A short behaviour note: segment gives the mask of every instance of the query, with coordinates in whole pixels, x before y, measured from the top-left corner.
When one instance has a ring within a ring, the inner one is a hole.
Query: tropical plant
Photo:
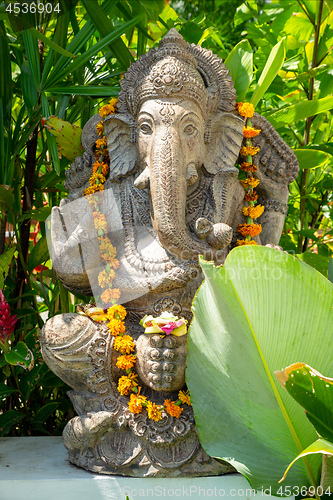
[[[303,363],[295,363],[290,366],[275,373],[280,383],[297,402],[305,409],[305,413],[307,417],[316,429],[319,438],[311,444],[291,462],[286,470],[281,482],[285,479],[289,470],[296,461],[304,456],[318,453],[322,455],[321,494],[329,488],[333,490],[333,461],[329,457],[333,457],[333,379],[324,376],[311,367]]]
[[[272,494],[286,494],[285,489],[278,482],[291,459],[306,449],[316,438],[316,432],[301,408],[282,388],[274,376],[274,372],[290,364],[298,358],[328,374],[331,370],[333,331],[333,311],[327,298],[332,296],[333,284],[319,273],[298,259],[278,250],[259,246],[234,248],[229,254],[223,267],[215,267],[212,263],[200,261],[206,279],[196,295],[193,305],[193,318],[189,331],[186,379],[190,392],[201,443],[208,454],[228,461],[249,480],[254,489],[272,487]],[[293,495],[302,487],[319,487],[320,459],[316,455],[310,455],[297,462],[288,473],[288,485]]]
[[[249,88],[249,96],[257,82],[257,74],[262,76],[265,63],[279,43],[284,46],[286,56],[280,69],[274,76],[271,84],[264,95],[259,95],[257,111],[268,119],[281,135],[294,149],[300,163],[300,172],[298,178],[290,187],[289,211],[280,243],[284,249],[297,254],[308,263],[327,275],[328,260],[332,253],[332,190],[333,186],[332,157],[332,141],[333,78],[331,71],[332,61],[333,19],[332,0],[275,0],[258,5],[254,0],[247,0],[237,10],[234,20],[237,27],[242,26],[248,41],[244,40],[237,46],[243,77],[251,80],[253,71],[254,78]],[[250,59],[253,51],[253,70]]]

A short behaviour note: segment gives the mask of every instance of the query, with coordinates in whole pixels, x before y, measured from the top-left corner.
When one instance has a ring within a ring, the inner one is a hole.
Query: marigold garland
[[[178,401],[165,400],[163,405],[157,405],[140,394],[141,389],[137,381],[138,375],[131,370],[135,365],[137,356],[132,354],[135,349],[135,344],[133,338],[125,333],[126,329],[124,322],[127,313],[124,307],[116,304],[121,294],[120,290],[112,287],[112,283],[115,277],[115,270],[119,268],[119,262],[116,258],[117,252],[107,235],[108,231],[108,224],[104,215],[100,213],[99,200],[98,196],[89,197],[89,202],[93,211],[94,224],[97,232],[102,262],[105,264],[105,269],[98,274],[98,282],[101,288],[106,288],[101,295],[101,299],[105,304],[114,303],[106,312],[99,308],[92,308],[93,312],[86,311],[86,314],[94,321],[106,321],[110,334],[114,337],[113,348],[120,353],[115,364],[120,370],[125,370],[126,374],[119,377],[117,389],[122,396],[130,395],[128,406],[129,410],[135,414],[141,413],[145,407],[149,418],[157,422],[163,418],[162,411],[166,411],[170,416],[178,418],[183,410],[179,404],[191,404],[188,392],[179,391]],[[117,99],[111,99],[109,103],[101,107],[99,111],[102,120],[97,123],[96,128],[99,137],[95,143],[95,159],[92,174],[89,180],[90,186],[83,191],[85,196],[97,193],[104,190],[104,184],[109,171],[109,157],[106,139],[104,135],[104,128],[103,119],[107,116],[116,112]]]
[[[246,145],[242,146],[240,150],[240,155],[246,156],[246,161],[243,161],[239,166],[242,171],[246,173],[246,179],[239,180],[246,192],[243,200],[249,204],[242,208],[243,216],[247,217],[247,223],[238,225],[238,232],[246,239],[237,239],[236,246],[251,245],[255,245],[258,243],[250,238],[259,235],[262,229],[261,224],[255,224],[254,220],[261,216],[265,209],[260,205],[256,206],[258,195],[253,189],[259,185],[259,180],[253,177],[252,173],[256,172],[257,168],[253,163],[253,156],[259,152],[260,148],[253,146],[251,142],[252,138],[257,136],[262,131],[259,129],[255,129],[252,125],[250,121],[254,114],[254,106],[250,103],[245,102],[236,104],[239,115],[245,118],[245,125],[243,128],[243,134],[246,141]]]

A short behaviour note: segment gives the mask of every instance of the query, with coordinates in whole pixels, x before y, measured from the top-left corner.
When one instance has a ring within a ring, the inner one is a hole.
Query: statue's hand
[[[76,282],[80,275],[82,280],[85,282],[84,289],[89,281],[86,275],[89,271],[101,265],[99,246],[98,240],[91,209],[87,200],[83,197],[72,202],[68,202],[68,200],[62,200],[59,207],[52,208],[51,225],[51,234],[53,266],[67,286],[71,289],[73,275],[76,275]],[[68,275],[68,280],[64,277]]]

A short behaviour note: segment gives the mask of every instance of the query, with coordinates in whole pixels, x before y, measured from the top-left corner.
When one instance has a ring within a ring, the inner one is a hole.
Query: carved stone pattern
[[[181,316],[182,311],[182,307],[180,303],[174,299],[170,297],[166,297],[155,301],[153,305],[153,312],[158,315],[162,312],[166,310],[173,314],[177,316]]]
[[[277,200],[259,200],[264,207],[265,207],[265,211],[273,211],[282,213],[286,217],[288,213],[288,205]]]
[[[89,179],[91,175],[92,169],[92,157],[86,151],[81,157],[77,157],[73,163],[71,163],[70,168],[65,171],[66,179],[64,183],[64,188],[69,191],[82,187]]]
[[[97,327],[99,335],[88,348],[88,355],[91,360],[91,363],[94,368],[87,377],[87,385],[95,394],[105,395],[110,389],[110,384],[111,382],[108,378],[106,368],[111,347],[111,337],[107,325],[103,323],[99,323]]]

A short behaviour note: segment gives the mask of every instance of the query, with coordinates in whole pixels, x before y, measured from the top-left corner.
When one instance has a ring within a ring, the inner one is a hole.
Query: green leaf
[[[4,285],[4,279],[7,274],[16,249],[16,248],[17,247],[13,246],[0,255],[0,289],[3,289]]]
[[[255,88],[252,96],[250,102],[255,106],[256,106],[278,73],[281,68],[285,58],[285,39],[283,38],[273,47],[257,84]]]
[[[33,248],[30,254],[28,261],[28,269],[29,273],[31,273],[35,267],[39,266],[45,262],[50,258],[48,250],[47,240],[46,236],[43,236],[36,244]]]
[[[30,118],[33,111],[37,104],[38,97],[38,93],[36,87],[33,77],[32,78],[31,68],[28,62],[24,62],[21,67],[21,84],[24,101],[29,113]]]
[[[296,254],[296,257],[303,261],[313,268],[320,272],[322,274],[327,278],[328,274],[329,258],[318,254],[313,253],[309,251],[307,251],[301,254]]]
[[[289,18],[284,27],[284,31],[290,35],[295,36],[299,42],[303,41],[308,42],[311,35],[314,30],[314,26],[308,18],[304,12],[298,12]]]
[[[60,169],[60,162],[57,145],[55,137],[51,135],[49,131],[47,129],[46,131],[47,141],[48,147],[52,160],[57,175],[60,175],[61,170]],[[43,116],[49,117],[51,114],[47,98],[44,92],[41,96],[42,104],[42,108]]]
[[[301,170],[306,169],[311,169],[321,167],[330,160],[330,155],[322,151],[311,149],[295,149],[294,151],[296,155],[299,162],[299,166]]]
[[[193,303],[193,317],[188,336],[188,352],[186,378],[191,395],[200,441],[208,454],[228,461],[251,482],[253,489],[272,486],[272,494],[276,494],[278,487],[277,483],[291,458],[298,455],[317,438],[316,432],[299,405],[280,386],[274,376],[275,371],[291,364],[296,359],[305,359],[323,372],[330,372],[333,352],[333,310],[332,306],[333,284],[312,268],[288,254],[262,246],[233,248],[222,267],[216,267],[211,263],[202,261],[201,265],[206,279],[198,291]],[[315,456],[304,463],[297,463],[290,472],[287,485],[307,486],[315,483],[321,461]]]
[[[28,348],[24,342],[18,342],[9,352],[4,354],[4,356],[7,362],[8,363],[15,366],[20,366],[26,369],[27,368],[30,370],[33,366],[34,360],[32,352]]]
[[[81,0],[89,16],[95,27],[101,35],[103,37],[107,37],[111,33],[115,31],[114,27],[109,19],[106,14],[104,10],[97,2],[93,2],[93,3],[89,0]],[[128,67],[134,59],[129,50],[121,38],[117,36],[117,38],[107,44],[109,48],[124,69]],[[141,15],[141,19],[145,16]]]
[[[40,71],[40,56],[39,52],[37,39],[33,37],[30,30],[23,30],[23,36],[24,44],[28,61],[33,79],[36,89],[39,89],[41,76]]]
[[[310,445],[291,462],[287,468],[283,476],[279,482],[283,481],[286,477],[288,472],[294,463],[299,459],[307,456],[313,454],[317,454],[319,453],[324,455],[333,456],[333,444],[323,439],[319,439]]]
[[[245,97],[253,75],[253,54],[251,46],[247,40],[241,40],[232,50],[225,61],[225,65],[229,70],[234,83],[237,94],[237,100],[242,101]]]
[[[291,365],[286,368],[275,373],[280,383],[288,392],[305,410],[306,415],[315,428],[319,435],[324,439],[330,441],[333,447],[333,379],[324,376],[307,364],[298,362]]]
[[[234,23],[235,27],[236,27],[249,19],[253,17],[253,12],[249,9],[245,3],[241,4],[238,8],[237,6],[236,12],[234,18]]]
[[[328,272],[328,276],[329,280],[333,283],[333,259],[331,256],[329,260]]]
[[[17,390],[3,383],[0,383],[0,400],[3,399],[4,399],[11,394],[18,391]]]
[[[72,87],[52,87],[48,88],[48,92],[53,94],[68,95],[87,95],[91,97],[113,97],[117,96],[120,90],[120,86],[105,87],[107,86],[81,86],[77,85]]]
[[[265,114],[266,117],[275,128],[279,128],[289,124],[293,124],[296,122],[304,120],[309,117],[317,115],[317,114],[329,111],[333,108],[333,97],[329,96],[321,99],[302,102],[283,108],[271,114]]]
[[[0,47],[1,61],[0,84],[0,101],[2,102],[3,116],[3,120],[6,127],[9,124],[11,115],[12,94],[11,71],[11,60],[7,34],[5,26],[3,22],[4,21],[0,21]],[[1,183],[1,178],[3,161],[1,161],[0,166],[0,181]],[[0,147],[0,155],[1,160],[4,160],[2,156],[3,152]]]
[[[13,207],[15,201],[14,196],[12,190],[12,188],[8,187],[8,190],[4,185],[0,185],[0,204],[5,204],[7,209],[6,212],[9,208],[11,210]]]
[[[0,436],[2,437],[9,433],[13,426],[15,425],[24,418],[25,418],[25,415],[17,411],[13,410],[10,410],[0,415]]]
[[[54,402],[52,403],[48,403],[37,411],[33,419],[33,424],[40,423],[44,423],[47,419],[57,408],[59,404],[58,402]]]
[[[64,156],[72,162],[74,161],[76,157],[81,156],[84,152],[83,146],[81,145],[81,141],[82,129],[76,125],[70,123],[54,116],[50,116],[49,118],[45,118],[45,125],[51,134],[56,137],[57,146],[60,154]]]
[[[101,51],[107,46],[111,43],[118,39],[126,30],[134,26],[142,20],[145,14],[143,14],[126,23],[122,24],[121,27],[113,31],[101,40],[75,59],[74,61],[69,64],[67,64],[63,70],[55,74],[55,67],[46,84],[47,88],[48,86],[52,87],[57,82],[62,81],[65,77],[84,64]],[[45,116],[49,116],[51,113],[47,114],[43,112]]]

